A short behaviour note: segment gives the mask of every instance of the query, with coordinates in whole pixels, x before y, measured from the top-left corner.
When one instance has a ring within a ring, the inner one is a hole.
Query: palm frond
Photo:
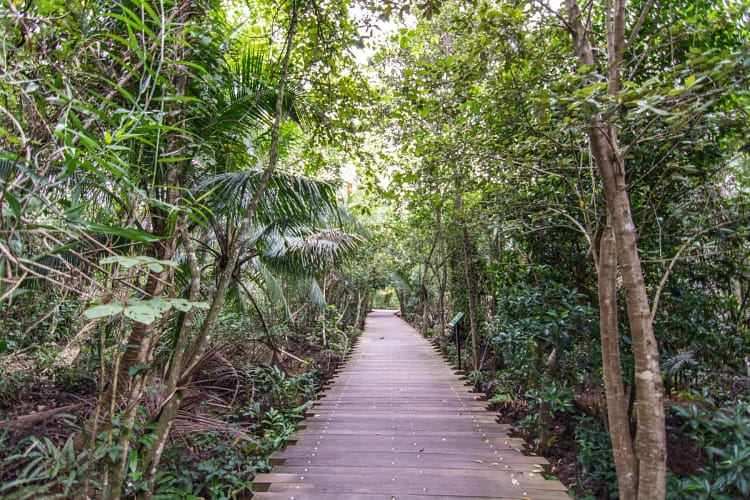
[[[321,309],[327,307],[327,302],[324,293],[317,280],[311,277],[310,277],[307,284],[308,298],[311,302]]]
[[[308,273],[316,273],[336,265],[353,252],[363,241],[359,235],[344,232],[337,229],[328,229],[303,235],[292,235],[276,234],[268,240],[269,246],[263,255],[263,259],[271,268],[290,271],[303,269]]]
[[[265,63],[262,49],[257,47],[248,47],[239,57],[236,62],[225,64],[224,78],[218,79],[212,78],[203,83],[203,87],[194,91],[201,97],[200,111],[193,121],[192,128],[202,139],[204,146],[219,151],[226,146],[243,146],[253,134],[262,133],[272,126],[278,97],[278,84]],[[311,111],[302,86],[289,82],[285,90],[282,111],[284,119],[296,123],[303,128],[307,128],[313,123],[315,114]]]
[[[243,272],[244,276],[249,279],[260,289],[264,292],[269,302],[276,307],[282,307],[287,317],[290,314],[286,297],[284,290],[278,279],[260,259],[256,257],[250,260],[248,265]]]
[[[229,434],[246,441],[252,442],[255,440],[240,428],[220,419],[214,418],[188,411],[179,410],[173,422],[170,432],[170,437],[179,439],[187,437],[188,435],[213,431]]]
[[[331,185],[324,182],[276,172],[271,179],[257,207],[257,220],[259,225],[266,225],[285,219],[309,218],[310,214],[323,209],[332,210],[336,207],[335,191]],[[238,218],[244,214],[259,185],[263,173],[255,169],[254,171],[224,173],[212,177],[195,186],[194,195],[212,209],[213,213],[232,218]]]
[[[8,181],[12,175],[16,173],[19,169],[20,163],[12,159],[10,154],[0,150],[0,180],[4,181]]]
[[[694,351],[688,350],[681,350],[665,360],[664,364],[667,374],[671,376],[682,373],[686,370],[697,367],[700,363],[696,360]]]

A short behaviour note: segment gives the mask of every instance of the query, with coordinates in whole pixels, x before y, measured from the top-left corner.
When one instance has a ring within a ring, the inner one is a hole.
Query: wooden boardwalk
[[[566,489],[559,481],[545,480],[541,475],[547,460],[521,454],[522,441],[508,437],[505,426],[496,423],[494,415],[486,411],[486,403],[449,367],[432,346],[413,329],[390,312],[376,311],[368,316],[365,331],[353,354],[302,424],[287,449],[271,456],[272,473],[258,475],[255,480],[256,498],[319,499],[487,498],[502,499],[568,499]]]

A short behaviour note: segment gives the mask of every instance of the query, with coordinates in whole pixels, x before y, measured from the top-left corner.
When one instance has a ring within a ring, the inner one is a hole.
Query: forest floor
[[[55,368],[48,359],[36,352],[29,351],[7,356],[0,363],[0,485],[12,478],[17,471],[3,469],[2,462],[11,455],[19,452],[19,448],[31,436],[41,439],[47,438],[59,448],[78,430],[82,421],[93,413],[99,391],[97,380],[98,376],[91,371],[73,367]],[[304,366],[290,357],[279,365],[289,379],[315,366],[315,386],[322,386],[333,374],[342,358],[330,350],[312,345],[301,335],[299,339],[289,338],[285,348],[309,364]],[[248,346],[237,345],[229,355],[231,361],[236,367],[248,366],[249,357]],[[23,461],[17,463],[18,468],[24,465]]]
[[[576,498],[585,498],[608,499],[613,496],[614,476],[608,477],[600,471],[586,471],[579,459],[580,448],[575,438],[575,429],[577,424],[574,413],[566,413],[553,422],[551,446],[545,456],[551,464],[551,475],[558,479],[573,492]],[[680,430],[682,422],[672,418],[667,424],[668,441],[667,445],[668,469],[680,479],[696,474],[704,464],[703,454],[694,445]],[[523,420],[529,415],[524,407],[507,408],[498,408],[501,423],[511,424],[511,436],[525,438],[527,451],[535,449],[536,445],[531,434],[523,428]],[[590,414],[591,408],[578,408],[579,412]],[[603,404],[605,395],[601,394],[601,409],[605,408]],[[603,418],[597,414],[596,418]]]
[[[56,408],[91,405],[97,394],[95,381],[70,371],[52,373],[41,368],[36,360],[30,357],[20,357],[10,366],[4,365],[0,374],[0,422],[20,417],[32,417],[31,425],[7,427],[0,435],[0,461],[4,450],[12,449],[16,443],[31,435],[48,438],[57,445],[62,445],[74,430],[66,418],[34,418]],[[553,424],[551,446],[545,457],[551,462],[551,474],[560,480],[575,493],[576,498],[610,498],[612,491],[612,476],[584,470],[579,458],[580,450],[575,438],[576,414],[588,414],[602,419],[604,395],[591,393],[584,402],[577,402],[575,413],[563,413]],[[678,477],[689,477],[704,465],[702,455],[680,431],[681,422],[674,420],[668,422],[668,467]],[[514,435],[526,439],[529,451],[535,449],[535,443],[523,424],[524,419],[528,417],[527,407],[505,405],[495,408],[499,413],[502,423],[510,424]],[[319,375],[324,379],[330,376],[338,361],[309,346],[299,343],[296,347],[300,356],[315,361],[320,369]]]

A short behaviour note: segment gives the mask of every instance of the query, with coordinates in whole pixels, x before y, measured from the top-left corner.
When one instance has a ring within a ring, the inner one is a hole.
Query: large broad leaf
[[[146,324],[150,324],[157,320],[172,308],[185,312],[189,310],[193,307],[201,309],[208,309],[208,304],[204,302],[191,302],[185,299],[180,298],[170,299],[154,298],[149,300],[133,299],[128,300],[127,303],[113,302],[94,306],[88,309],[84,313],[85,317],[89,319],[96,319],[113,316],[120,313],[124,313],[126,317],[140,323]]]
[[[158,298],[147,300],[143,300],[135,299],[129,300],[124,310],[125,316],[135,321],[146,324],[150,324],[157,320],[169,310],[172,305],[170,301]]]
[[[104,317],[109,317],[117,314],[122,312],[125,307],[124,305],[118,302],[111,302],[111,303],[94,306],[84,311],[84,316],[89,319],[96,319]]]
[[[185,312],[189,311],[193,307],[200,309],[207,309],[209,305],[205,302],[192,302],[186,299],[180,298],[175,298],[170,301],[172,307],[180,311]]]

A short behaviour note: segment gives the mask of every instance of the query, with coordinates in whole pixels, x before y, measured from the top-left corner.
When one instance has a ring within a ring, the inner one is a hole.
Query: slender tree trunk
[[[445,296],[447,288],[448,279],[447,272],[447,258],[445,250],[445,241],[442,226],[442,214],[441,207],[437,206],[435,214],[436,228],[438,243],[438,248],[441,265],[436,272],[436,277],[438,282],[437,325],[438,337],[442,342],[445,332]]]
[[[638,463],[638,499],[663,498],[666,494],[666,437],[663,386],[660,370],[658,346],[653,330],[649,304],[636,243],[636,234],[626,187],[622,158],[617,162],[613,149],[617,144],[613,127],[609,139],[604,135],[601,128],[592,125],[590,133],[601,172],[607,204],[611,206],[612,219],[625,293],[627,313],[633,341],[633,351],[635,362],[636,395],[638,400],[636,444]]]
[[[426,283],[428,273],[434,252],[436,248],[439,236],[436,234],[432,241],[428,254],[425,258],[423,267],[420,273],[419,286],[420,301],[422,309],[422,318],[421,333],[426,336],[428,331],[429,321],[429,292]]]
[[[183,398],[184,394],[178,387],[183,367],[184,358],[193,328],[196,309],[191,307],[185,314],[179,330],[163,389],[165,396],[161,410],[158,415],[153,441],[149,444],[144,462],[145,478],[148,484],[148,491],[140,497],[150,499],[155,486],[159,462],[164,451],[172,424]],[[196,302],[200,299],[201,277],[199,266],[185,219],[182,217],[178,227],[183,243],[191,277],[188,299],[192,302]]]
[[[636,395],[638,400],[636,444],[638,466],[637,499],[660,499],[666,496],[666,440],[663,387],[660,371],[658,346],[654,334],[648,299],[636,243],[636,231],[632,216],[625,175],[625,159],[620,149],[615,116],[606,123],[600,115],[596,115],[589,124],[588,135],[600,175],[613,230],[621,269],[635,362]],[[619,92],[622,54],[625,49],[625,0],[613,0],[607,2],[608,79],[608,92],[616,97]],[[594,66],[597,62],[581,18],[581,13],[577,0],[565,0],[569,26],[576,53],[582,64]]]
[[[190,365],[186,369],[187,374],[192,373],[208,343],[208,339],[216,324],[225,302],[227,293],[235,277],[235,269],[243,248],[248,238],[255,218],[257,207],[277,166],[280,133],[283,116],[283,105],[286,86],[288,79],[289,66],[294,40],[298,25],[301,5],[304,0],[293,0],[289,29],[287,33],[285,51],[280,74],[279,89],[276,100],[274,122],[271,131],[271,140],[268,164],[263,174],[253,197],[250,201],[246,210],[244,218],[235,238],[230,245],[226,266],[219,277],[214,296],[204,319],[189,361]]]
[[[466,222],[463,213],[463,201],[462,196],[459,192],[456,196],[456,206],[459,214],[458,218],[461,232],[463,261],[468,300],[470,327],[470,335],[472,342],[472,365],[474,370],[480,369],[479,362],[478,321],[476,283],[474,276],[472,247]]]
[[[135,424],[140,406],[145,392],[147,377],[154,360],[154,353],[161,333],[168,317],[164,316],[155,324],[144,324],[136,321],[126,343],[127,347],[116,375],[118,379],[117,390],[110,390],[109,394],[113,401],[125,395],[125,406],[120,423],[120,455],[111,470],[111,488],[109,492],[109,498],[117,499],[121,497]],[[174,254],[177,234],[167,235],[166,214],[154,208],[155,213],[154,234],[170,238],[156,245],[155,258],[162,260],[171,260]],[[149,272],[145,289],[146,294],[145,299],[151,299],[161,296],[167,288],[168,280],[174,276],[170,267],[166,267],[161,273]],[[166,185],[171,186],[167,189],[166,202],[173,206],[177,206],[178,190],[180,183],[178,168],[172,163],[166,174]],[[170,151],[178,149],[174,146]]]
[[[357,290],[357,303],[356,314],[354,323],[355,327],[359,329],[363,311],[365,298],[366,298],[366,295],[358,285]]]
[[[427,288],[424,282],[424,277],[426,274],[426,267],[425,272],[422,276],[423,276],[422,282],[420,285],[420,300],[422,307],[422,318],[421,331],[422,335],[426,336],[428,332],[429,322],[429,296]]]
[[[611,227],[608,223],[600,239],[598,288],[603,375],[606,399],[608,420],[615,464],[618,478],[619,496],[624,500],[635,499],[638,485],[637,463],[633,448],[628,413],[628,401],[624,391],[620,358],[619,331],[616,288],[617,256],[615,237]]]

